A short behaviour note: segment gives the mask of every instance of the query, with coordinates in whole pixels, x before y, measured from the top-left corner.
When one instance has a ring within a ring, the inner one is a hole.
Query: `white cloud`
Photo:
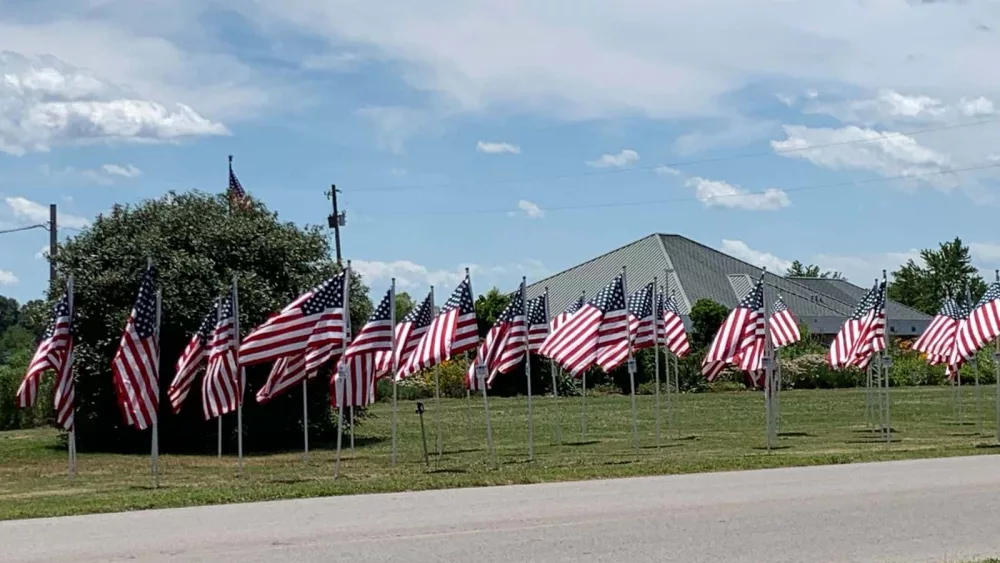
[[[722,252],[757,266],[767,268],[769,271],[781,274],[791,266],[792,261],[782,259],[770,253],[755,250],[749,247],[745,242],[738,240],[722,239]]]
[[[686,157],[709,149],[732,148],[744,146],[756,140],[768,138],[775,129],[777,124],[771,121],[757,120],[734,117],[725,120],[720,127],[701,129],[679,136],[673,143],[672,149],[676,154]]]
[[[600,158],[586,162],[587,165],[596,168],[619,167],[624,167],[633,164],[639,160],[640,156],[636,151],[628,149],[624,149],[617,154],[603,154]]]
[[[726,182],[707,179],[699,177],[691,177],[684,184],[695,189],[695,197],[707,207],[721,207],[750,210],[773,210],[788,207],[791,203],[789,198],[784,191],[774,188],[769,188],[762,192],[752,193],[738,186]]]
[[[301,64],[303,68],[308,70],[337,71],[344,72],[356,70],[360,65],[362,58],[358,53],[348,52],[336,52],[319,55],[313,55],[306,57]]]
[[[32,224],[47,224],[49,220],[49,206],[18,196],[13,197],[6,197],[5,201],[10,211],[18,222]],[[89,225],[90,221],[85,218],[58,211],[58,225],[73,228],[83,228]]]
[[[15,155],[49,151],[53,145],[102,141],[131,142],[170,142],[186,137],[229,134],[225,126],[207,119],[188,106],[180,103],[166,104],[143,98],[86,70],[75,67],[51,56],[28,58],[12,52],[0,52],[0,151]]]
[[[141,170],[131,164],[127,164],[124,166],[113,164],[106,164],[102,166],[102,170],[107,174],[127,178],[134,178],[139,176],[143,173]]]
[[[437,287],[454,285],[460,282],[464,276],[464,270],[460,269],[453,270],[431,269],[422,265],[406,260],[398,260],[389,262],[356,260],[352,262],[352,268],[361,274],[366,283],[378,283],[387,284],[392,278],[396,278],[397,287],[401,289],[411,289],[426,285],[433,285]]]
[[[478,141],[477,146],[477,151],[489,154],[499,154],[503,153],[520,154],[521,150],[519,146],[503,142],[492,142]]]
[[[816,254],[809,256],[795,257],[805,264],[815,264],[823,271],[832,271],[839,272],[854,284],[864,287],[871,283],[876,277],[881,278],[882,268],[889,273],[896,270],[910,259],[914,259],[919,264],[923,264],[917,249],[898,252],[873,252],[860,255]],[[778,256],[772,253],[755,249],[740,240],[723,239],[720,250],[732,256],[781,275],[791,266],[793,260]]]
[[[844,122],[868,126],[882,124],[891,127],[900,127],[909,124],[930,124],[939,123],[946,124],[968,120],[963,118],[992,115],[995,111],[992,101],[982,96],[970,99],[962,97],[950,103],[940,98],[916,93],[905,94],[892,89],[878,89],[872,98],[852,99],[810,103],[804,109],[805,113],[830,115]]]
[[[530,218],[541,218],[545,215],[544,211],[536,203],[523,199],[518,201],[517,205],[520,211],[526,216]]]
[[[780,156],[807,160],[818,166],[838,170],[865,170],[874,172],[885,177],[914,176],[933,174],[946,170],[951,164],[950,156],[919,144],[913,137],[891,132],[885,133],[879,131],[851,126],[835,129],[785,125],[786,140],[771,141],[772,147]],[[946,190],[957,186],[957,178],[944,174],[918,180]]]
[[[41,248],[35,255],[35,259],[41,260],[47,258],[49,254],[49,246],[47,245]]]
[[[429,285],[434,285],[439,305],[446,297],[446,292],[450,292],[465,276],[465,268],[468,268],[473,279],[474,290],[478,293],[484,293],[491,287],[495,285],[504,289],[514,288],[519,282],[522,275],[534,280],[548,275],[549,271],[543,263],[534,259],[525,259],[517,263],[502,265],[459,264],[455,269],[441,269],[431,268],[408,260],[384,261],[352,261],[352,267],[362,275],[364,281],[373,291],[374,295],[388,287],[392,278],[396,278],[397,290],[410,292],[414,298],[423,298],[412,292],[422,292],[427,290]]]
[[[19,280],[12,272],[4,270],[0,270],[0,285],[9,285],[18,284]]]
[[[427,125],[427,116],[419,110],[402,106],[367,106],[356,111],[356,114],[369,120],[373,123],[376,129],[376,136],[379,147],[392,153],[399,154],[403,153],[407,140]]]
[[[654,171],[657,175],[664,176],[677,176],[681,175],[681,171],[671,167],[662,165],[655,168]]]
[[[970,100],[963,98],[959,101],[959,109],[962,114],[968,117],[990,115],[995,113],[994,105],[992,101],[980,96],[980,97]]]

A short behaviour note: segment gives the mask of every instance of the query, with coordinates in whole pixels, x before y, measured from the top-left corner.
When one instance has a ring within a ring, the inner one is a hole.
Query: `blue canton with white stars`
[[[528,301],[527,308],[527,323],[532,326],[537,325],[544,325],[549,321],[546,317],[545,295],[541,295]]]
[[[508,304],[498,317],[496,323],[498,324],[504,322],[508,323],[513,322],[515,318],[524,315],[524,310],[522,297],[520,292],[516,292],[512,297]]]
[[[314,290],[313,294],[301,304],[301,309],[304,315],[309,316],[319,314],[329,309],[336,308],[342,308],[344,304],[344,287],[345,273],[341,273],[326,281]]]
[[[134,318],[133,323],[135,333],[139,339],[148,339],[154,335],[156,326],[156,268],[152,267],[146,270],[141,280],[137,299],[133,311]]]
[[[759,310],[763,308],[763,284],[761,279],[755,285],[751,292],[748,294],[739,302],[738,307],[753,310]]]
[[[770,314],[772,315],[789,310],[783,300],[779,298],[779,299],[775,301],[772,305]]]
[[[564,313],[570,315],[575,314],[578,310],[582,308],[585,302],[584,296],[582,295],[577,298],[577,300],[565,309]]]
[[[217,301],[213,303],[210,311],[203,317],[196,334],[203,344],[207,342],[211,335],[213,330],[216,325],[218,317],[218,303]]]
[[[64,294],[60,300],[54,304],[50,317],[49,322],[42,336],[42,340],[48,340],[54,337],[59,319],[66,319],[69,315],[69,306],[68,295]]]
[[[391,309],[390,305],[391,297],[391,290],[386,292],[386,294],[370,317],[369,322],[383,321],[387,321],[391,319]]]
[[[412,323],[413,328],[422,328],[430,325],[432,321],[433,308],[430,295],[428,295],[419,307],[415,308],[403,319],[402,323]]]
[[[648,285],[632,294],[629,298],[628,308],[630,313],[638,319],[644,319],[653,315],[653,305],[654,285],[650,282]]]
[[[995,300],[1000,299],[1000,282],[994,282],[989,285],[987,290],[977,304],[976,308]]]
[[[589,301],[590,304],[605,313],[610,311],[625,310],[626,304],[621,273],[616,278],[601,290],[594,298]]]
[[[850,318],[854,320],[861,320],[870,312],[881,307],[883,288],[880,282],[869,291],[858,305]]]
[[[440,313],[444,313],[458,308],[460,316],[474,313],[474,304],[471,291],[471,279],[467,276],[449,298],[441,309]]]

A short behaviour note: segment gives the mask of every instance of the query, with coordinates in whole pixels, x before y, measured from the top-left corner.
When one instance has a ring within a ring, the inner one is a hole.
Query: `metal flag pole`
[[[238,472],[241,477],[244,472],[243,423],[243,414],[242,410],[243,400],[243,395],[245,388],[245,367],[239,365],[239,391],[237,395],[238,401],[237,415],[238,437]],[[240,334],[239,311],[238,286],[237,276],[234,274],[232,283],[235,347],[238,351],[241,339]]]
[[[884,334],[885,342],[885,347],[883,351],[883,361],[884,399],[885,403],[884,412],[885,435],[887,443],[891,443],[891,418],[890,371],[893,361],[890,353],[891,349],[891,339],[890,318],[888,314],[887,285],[887,273],[883,268],[882,303],[885,316],[885,330]]]
[[[529,461],[534,460],[534,431],[533,420],[532,397],[530,350],[527,340],[528,324],[529,322],[526,301],[526,276],[523,276],[520,291],[521,295],[522,311],[524,315],[525,329],[524,353],[525,371],[527,387],[527,404]]]
[[[345,401],[344,384],[344,380],[346,373],[346,367],[342,364],[338,364],[337,368],[338,372],[334,382],[338,414],[336,454],[335,471],[334,479],[339,478],[340,474],[342,445],[344,416],[343,415]]]
[[[996,424],[996,440],[999,445],[1000,443],[1000,337],[996,340],[994,356],[996,372],[995,378],[996,388],[995,398]],[[1000,283],[1000,269],[995,270],[995,279],[997,283]]]
[[[655,398],[655,413],[656,445],[658,450],[661,446],[661,421],[660,382],[659,378],[660,370],[660,334],[661,312],[658,307],[661,301],[661,295],[657,277],[653,277],[653,305],[654,347],[654,376]]]
[[[466,416],[467,440],[469,449],[474,449],[474,440],[472,434],[472,412],[471,389],[467,388],[466,391]],[[475,362],[475,358],[470,358],[470,354],[466,353],[466,361],[471,362]]]
[[[681,439],[681,427],[679,422],[681,411],[681,396],[678,361],[678,357],[674,354],[670,354],[670,359],[672,362],[676,394],[674,396],[674,403],[671,409],[670,415],[673,421],[671,424],[675,429],[677,439]]]
[[[983,423],[982,395],[981,393],[977,354],[974,354],[970,359],[970,366],[974,373],[975,397],[975,401],[978,425],[978,431],[980,436],[984,436]],[[966,285],[966,302],[970,312],[973,305],[971,297],[971,290],[969,285]]]
[[[632,419],[633,441],[635,451],[638,455],[639,447],[638,429],[637,418],[637,409],[635,389],[635,382],[636,362],[633,353],[631,331],[627,335],[628,354],[627,367],[630,378],[630,388]],[[626,266],[622,265],[622,290],[625,301],[626,313],[628,309],[628,298]]]
[[[342,352],[346,350],[352,339],[352,327],[350,315],[350,294],[351,260],[347,260],[344,281],[343,295],[345,331],[344,348]],[[353,381],[353,377],[349,377],[346,382],[347,393],[351,394],[352,400],[348,403],[350,432],[350,448],[353,454],[355,447],[355,418],[354,405],[356,401],[354,396]]]
[[[774,426],[774,431],[776,436],[780,436],[781,411],[780,404],[780,400],[782,376],[782,370],[780,358],[781,350],[777,347],[774,351],[774,394],[773,398]]]
[[[487,388],[488,367],[484,365],[479,365],[478,360],[474,371],[481,387],[484,404],[485,418],[487,434],[487,443],[491,463],[495,468],[497,465],[495,454]],[[469,268],[465,268],[466,277],[470,279],[469,288],[470,295],[474,295],[471,285],[471,280]]]
[[[72,481],[76,472],[76,444],[75,421],[76,410],[75,397],[71,406],[72,412],[72,422],[69,430],[68,439],[68,478]],[[74,287],[73,278],[71,275],[67,277],[66,286],[68,306],[70,339],[71,339],[70,350],[72,349],[72,344],[75,315],[74,312]],[[67,376],[73,383],[73,372],[72,364],[62,367],[70,371]],[[63,358],[63,362],[72,362],[72,358],[71,352]]]
[[[391,278],[390,295],[390,344],[389,349],[391,365],[391,374],[393,390],[392,407],[392,436],[391,459],[392,468],[396,466],[397,454],[397,430],[398,408],[398,383],[396,375],[398,367],[397,363],[395,334],[396,324],[396,282],[395,277]]]
[[[680,389],[679,372],[677,364],[677,358],[669,349],[664,341],[665,372],[667,389],[668,433],[670,433],[672,429],[676,429],[676,437],[680,439],[680,428],[676,424],[677,413],[680,403]],[[675,303],[675,291],[671,286],[671,280],[670,275],[673,270],[670,268],[664,268],[664,290],[669,292],[669,299]],[[676,385],[672,390],[671,373],[671,361],[673,364],[673,375]]]
[[[151,471],[153,476],[154,488],[158,488],[159,484],[159,446],[158,423],[158,412],[153,411],[154,417],[152,422],[151,453]],[[159,405],[159,382],[158,384],[159,366],[160,328],[162,312],[162,290],[157,289],[156,298],[156,313],[155,318],[156,326],[155,330],[156,342],[156,356],[155,367],[157,378],[156,392],[157,398],[155,405]],[[152,267],[152,260],[151,257],[147,259],[147,273]]]
[[[764,373],[766,424],[766,445],[767,451],[771,451],[773,444],[773,407],[772,403],[773,395],[773,367],[769,316],[768,312],[769,304],[767,285],[765,281],[766,273],[766,267],[762,271],[760,280],[762,291],[762,308],[764,336],[764,352],[762,358]]]
[[[222,456],[223,442],[223,438],[222,415],[220,414],[217,418],[217,457],[221,460]],[[222,298],[217,296],[216,305],[217,317],[216,322],[216,326],[220,325],[222,318]]]
[[[581,382],[582,396],[581,403],[582,408],[581,425],[581,441],[586,441],[587,435],[587,404],[586,400],[587,396],[586,389],[587,391],[586,382],[586,369],[582,373]],[[586,305],[586,293],[584,289],[581,293],[581,298]]]
[[[349,441],[349,446],[352,453],[354,452],[355,447],[354,414],[355,392],[353,386],[353,378],[349,373],[345,381],[346,395],[352,398],[350,400],[347,404],[348,414],[348,422],[350,430]]]
[[[303,445],[304,449],[303,456],[303,461],[308,463],[309,453],[309,430],[308,407],[308,391],[307,393],[308,376],[303,378],[302,387],[302,395],[303,413],[302,417],[303,423]]]
[[[435,444],[436,450],[439,457],[443,456],[443,449],[441,431],[440,394],[439,371],[438,365],[434,365],[434,382],[435,394],[434,413],[436,433]],[[435,306],[434,285],[430,286],[431,310],[432,318],[435,314]]]
[[[552,382],[553,412],[554,411],[553,421],[554,435],[556,439],[556,443],[562,445],[561,430],[561,426],[559,418],[558,398],[559,400],[558,389],[557,365],[554,360],[550,359],[550,374]],[[549,291],[547,285],[544,289],[543,305],[544,309],[544,318],[551,332],[551,324],[549,306]]]

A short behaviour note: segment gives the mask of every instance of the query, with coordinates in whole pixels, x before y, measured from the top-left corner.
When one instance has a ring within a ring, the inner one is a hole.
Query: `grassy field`
[[[535,398],[535,460],[528,461],[525,398],[490,399],[498,466],[488,463],[482,397],[471,402],[471,427],[466,424],[469,406],[464,400],[442,400],[443,456],[436,455],[434,401],[428,401],[425,415],[431,466],[425,469],[415,402],[400,404],[399,463],[394,470],[390,465],[391,408],[383,403],[372,408],[372,417],[359,427],[353,452],[345,438],[341,478],[334,479],[334,452],[327,448],[315,449],[305,462],[301,451],[247,458],[244,477],[237,477],[235,457],[162,455],[160,488],[153,489],[148,457],[80,453],[77,478],[67,480],[65,451],[58,448],[58,434],[49,429],[0,433],[0,519],[5,519],[329,495],[745,469],[994,453],[994,387],[982,387],[983,435],[979,434],[972,387],[964,389],[964,422],[957,421],[950,388],[893,389],[892,420],[895,432],[893,444],[876,441],[864,426],[864,391],[852,390],[783,391],[781,434],[778,447],[769,452],[764,447],[764,411],[762,394],[747,392],[681,395],[672,430],[667,428],[667,416],[664,408],[662,447],[656,447],[654,397],[639,396],[639,426],[641,447],[637,454],[632,445],[629,397],[625,396],[588,397],[588,434],[582,438],[580,399]],[[561,428],[562,444],[555,443],[555,427]]]

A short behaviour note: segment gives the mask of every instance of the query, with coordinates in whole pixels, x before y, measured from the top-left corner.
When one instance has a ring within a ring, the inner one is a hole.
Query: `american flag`
[[[266,403],[306,380],[306,364],[304,355],[300,355],[280,358],[274,364],[266,382],[256,394],[256,401],[261,405]]]
[[[208,361],[205,375],[202,382],[202,398],[204,415],[206,420],[235,411],[242,402],[243,391],[239,366],[236,355],[236,322],[234,287],[221,304],[220,310],[208,349]]]
[[[218,302],[214,302],[210,311],[203,318],[197,331],[193,334],[178,360],[175,369],[175,376],[168,390],[168,397],[174,414],[178,413],[196,378],[198,371],[206,357],[209,340],[212,336],[218,317]]]
[[[769,327],[771,334],[772,342],[775,348],[779,348],[801,341],[801,334],[797,320],[780,297],[772,304],[769,321]]]
[[[690,345],[680,312],[673,294],[667,295],[661,294],[663,300],[661,317],[662,315],[663,325],[662,331],[666,347],[675,355],[680,358],[685,357],[690,351]]]
[[[632,352],[654,346],[654,328],[655,320],[653,304],[654,300],[654,287],[651,283],[628,296],[628,327]],[[599,362],[605,371],[609,371],[621,365],[628,358],[629,350],[629,339],[620,342],[612,349],[606,351],[599,355]]]
[[[466,351],[474,349],[478,343],[478,330],[476,314],[471,288],[471,281],[468,274],[448,299],[417,344],[401,371],[404,377],[438,364]]]
[[[229,158],[229,183],[227,191],[227,196],[231,207],[245,208],[249,203],[246,193],[232,168],[232,157]]]
[[[747,372],[759,372],[764,351],[764,328],[763,275],[751,290],[729,314],[716,334],[702,364],[702,372],[710,382],[714,380],[729,363]]]
[[[353,356],[346,360],[347,376],[343,378],[339,367],[346,364],[343,356],[338,363],[338,368],[330,382],[330,390],[331,404],[334,408],[355,407],[364,407],[375,402],[375,361],[374,354],[364,353]]]
[[[346,270],[302,295],[249,334],[240,345],[238,357],[242,366],[275,361],[282,357],[305,354],[309,371],[313,370],[343,348],[345,339],[345,312],[347,271]]]
[[[475,371],[477,365],[487,366],[486,387],[490,387],[496,374],[508,373],[524,360],[527,342],[525,309],[521,291],[513,295],[507,307],[503,310],[479,347],[475,360],[468,368],[466,376],[466,386],[471,390],[481,390]]]
[[[954,299],[949,298],[943,302],[937,313],[923,333],[912,346],[912,348],[927,355],[933,365],[949,361],[955,348],[957,331],[960,323],[968,314],[967,308],[960,307]]]
[[[74,399],[75,389],[72,372],[73,360],[72,315],[69,300],[69,291],[54,304],[47,327],[30,362],[25,376],[17,391],[18,406],[22,408],[28,408],[34,406],[37,396],[41,377],[49,368],[57,373],[55,400],[55,406],[57,422],[69,431],[73,426]]]
[[[554,333],[564,324],[577,312],[585,305],[585,294],[581,293],[581,296],[562,312],[552,318],[550,325],[550,335]]]
[[[531,353],[537,353],[541,347],[549,333],[548,306],[548,292],[529,300],[526,306],[526,312],[528,327],[528,348]]]
[[[1000,336],[1000,282],[993,282],[972,310],[965,323],[960,323],[956,341],[956,354],[965,359],[969,359],[989,342]]]
[[[158,298],[155,280],[157,270],[150,266],[143,274],[136,301],[128,319],[119,347],[112,360],[112,372],[119,403],[126,421],[142,431],[157,422],[159,395],[159,350],[157,318]]]
[[[376,352],[378,377],[393,372],[395,359],[395,368],[403,368],[421,338],[426,332],[433,318],[433,293],[431,292],[420,305],[408,313],[401,322],[397,323],[394,332],[394,349],[392,353],[386,352]]]
[[[849,366],[866,367],[872,356],[885,348],[885,283],[876,282],[841,328],[830,347],[827,358],[830,366],[836,370]]]
[[[596,362],[600,363],[599,358],[613,360],[614,350],[624,341],[628,339],[627,309],[623,283],[623,275],[619,274],[592,299],[572,314],[569,319],[550,334],[539,353],[556,361],[575,377],[582,373]]]
[[[338,407],[336,380],[341,377],[341,370],[346,368],[346,376],[351,381],[345,383],[348,390],[354,391],[353,397],[349,396],[347,405],[359,406],[370,404],[374,401],[374,386],[376,378],[377,352],[390,352],[392,348],[393,329],[391,316],[395,305],[393,292],[390,288],[367,322],[348,347],[340,359],[331,384],[333,405]],[[367,402],[360,403],[351,402],[355,399],[362,399]]]

